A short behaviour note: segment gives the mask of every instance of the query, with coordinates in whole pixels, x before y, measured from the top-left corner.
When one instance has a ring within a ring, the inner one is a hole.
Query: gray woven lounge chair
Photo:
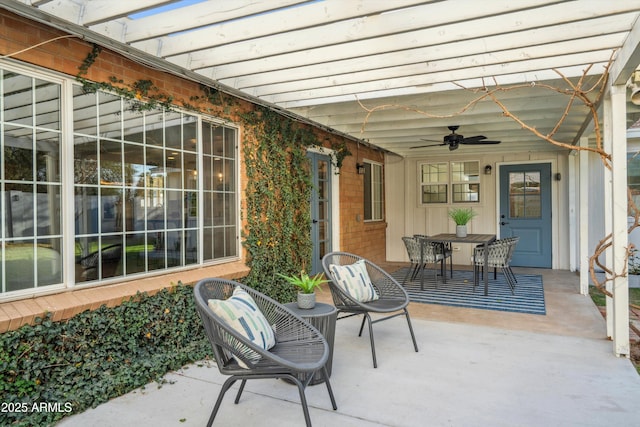
[[[365,323],[368,323],[370,342],[374,368],[377,368],[377,362],[372,324],[404,315],[407,321],[415,352],[419,352],[407,307],[409,302],[408,294],[400,284],[390,275],[372,262],[353,254],[342,252],[332,252],[325,255],[322,260],[323,268],[327,277],[332,280],[329,284],[334,304],[338,311],[338,320],[353,316],[364,315],[358,336],[361,336]],[[353,264],[359,260],[363,260],[370,280],[379,298],[368,302],[360,302],[342,289],[335,282],[335,278],[331,269],[331,265],[345,266]],[[370,313],[377,313],[386,314],[385,317],[372,320]]]
[[[306,424],[311,425],[305,393],[305,389],[317,372],[324,377],[333,409],[337,409],[326,366],[329,355],[329,344],[317,329],[281,304],[254,289],[230,280],[211,278],[199,281],[194,288],[194,293],[197,310],[203,321],[206,334],[212,346],[216,363],[221,374],[229,376],[222,387],[208,422],[207,427],[212,425],[226,391],[237,381],[242,381],[234,402],[238,403],[247,380],[254,379],[281,378],[295,384],[298,388]],[[210,299],[227,300],[233,293],[234,289],[238,286],[245,290],[252,298],[275,332],[276,345],[267,351],[255,344],[231,327],[207,306]],[[258,352],[260,356],[257,361],[252,357],[247,357],[248,352],[254,355]],[[247,368],[240,367],[238,360],[243,361]]]

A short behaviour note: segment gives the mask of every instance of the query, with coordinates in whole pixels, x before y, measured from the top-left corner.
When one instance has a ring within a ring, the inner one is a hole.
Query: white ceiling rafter
[[[623,85],[640,61],[640,0],[609,1],[595,0],[495,0],[488,1],[466,0],[213,0],[198,3],[161,0],[0,0],[0,7],[26,15],[44,12],[53,18],[37,17],[42,22],[69,22],[57,27],[73,31],[73,23],[85,27],[78,34],[95,41],[149,64],[201,81],[261,103],[291,116],[318,123],[403,156],[422,156],[440,153],[439,148],[411,149],[423,139],[440,140],[448,132],[447,125],[460,124],[462,135],[482,134],[504,142],[500,145],[464,147],[452,154],[529,150],[536,141],[511,120],[492,102],[480,101],[459,116],[438,118],[417,114],[401,107],[413,108],[443,116],[457,111],[484,90],[527,84],[519,90],[500,92],[500,97],[515,115],[543,130],[551,130],[565,110],[568,97],[530,86],[548,82],[564,87],[560,75],[575,81],[588,69],[588,81],[595,81],[616,51],[611,78]],[[577,140],[591,116],[583,107],[575,106],[555,137],[568,143]],[[358,101],[368,108],[388,104],[389,108],[371,114],[363,132],[362,127],[367,113]]]
[[[249,0],[236,0],[232,1],[223,1],[199,3],[155,15],[134,19],[126,18],[127,31],[122,42],[130,43],[162,37],[235,20],[242,19],[247,16],[262,14],[284,8],[306,3],[310,0],[272,0],[266,3]]]

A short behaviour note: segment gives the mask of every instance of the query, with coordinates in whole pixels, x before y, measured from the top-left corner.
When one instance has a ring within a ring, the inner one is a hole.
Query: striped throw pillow
[[[226,300],[210,299],[207,304],[215,314],[222,318],[225,323],[260,347],[267,350],[273,347],[276,343],[274,331],[271,326],[250,295],[240,287],[236,287],[231,297]],[[258,353],[249,349],[242,350],[242,354],[251,361],[257,362],[261,357]],[[236,359],[241,367],[248,368],[247,365],[238,358]]]
[[[329,267],[335,284],[347,293],[352,298],[360,302],[367,302],[379,299],[379,297],[369,277],[364,260],[360,260],[350,265],[337,265],[331,264]]]

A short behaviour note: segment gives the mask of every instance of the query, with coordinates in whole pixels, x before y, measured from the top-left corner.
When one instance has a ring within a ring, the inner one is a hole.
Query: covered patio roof
[[[551,130],[565,111],[569,100],[565,94],[540,89],[540,82],[566,88],[561,75],[574,82],[585,73],[589,75],[585,87],[593,85],[612,57],[611,83],[625,85],[640,62],[639,40],[640,0],[611,1],[591,0],[535,0],[478,2],[473,0],[424,1],[410,0],[268,0],[177,1],[155,0],[1,0],[1,6],[77,34],[164,69],[196,79],[296,115],[403,156],[443,153],[448,147],[411,148],[441,142],[450,125],[460,125],[458,132],[466,136],[480,135],[503,142],[499,145],[464,146],[458,153],[531,150],[533,143],[544,144],[507,116],[491,101],[476,102],[459,115],[460,110],[482,93],[478,90],[526,84],[520,89],[499,94],[511,112],[545,134]],[[574,145],[589,127],[591,116],[586,108],[576,104],[554,137],[559,141]],[[640,118],[640,109],[630,104],[629,125]],[[368,116],[365,108],[383,107]]]

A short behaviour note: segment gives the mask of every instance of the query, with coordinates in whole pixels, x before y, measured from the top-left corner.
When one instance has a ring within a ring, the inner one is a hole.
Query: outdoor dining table
[[[433,235],[422,238],[425,244],[428,244],[433,242],[444,243],[468,243],[478,245],[483,245],[485,249],[484,251],[484,295],[488,297],[488,276],[489,276],[487,267],[488,261],[488,253],[487,246],[492,242],[496,240],[496,234],[468,234],[462,238],[453,233],[440,233],[442,234]],[[421,260],[423,266],[424,264],[424,254],[423,247],[421,244]],[[421,287],[424,283],[424,274],[421,275]],[[443,282],[446,283],[446,271],[443,277]]]

